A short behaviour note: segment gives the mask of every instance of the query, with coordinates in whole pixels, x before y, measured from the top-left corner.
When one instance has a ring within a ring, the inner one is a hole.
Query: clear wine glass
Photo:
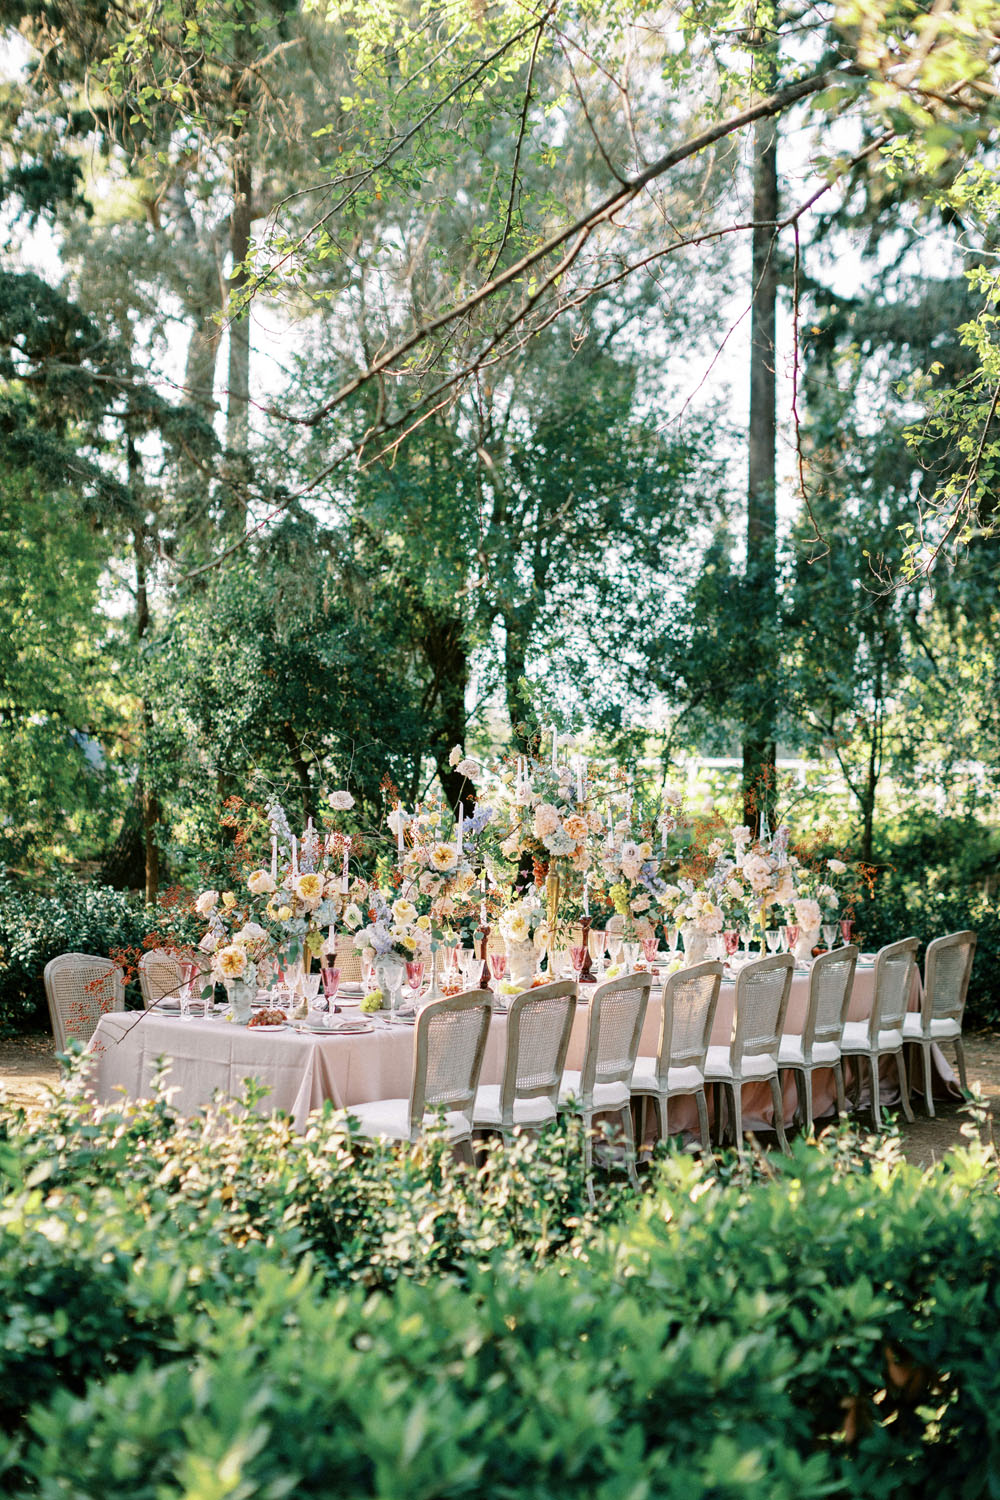
[[[768,952],[773,955],[779,953],[782,935],[780,929],[765,929],[765,939]]]
[[[825,946],[828,950],[832,950],[835,945],[837,933],[837,923],[827,923],[822,925],[821,932],[823,941]]]
[[[611,932],[607,933],[608,952],[613,964],[617,964],[621,960],[623,948],[623,941],[620,934]]]
[[[676,926],[665,927],[670,954],[677,954],[680,939],[680,929]]]
[[[299,982],[299,989],[312,1009],[318,994],[322,975],[318,973],[303,973]]]
[[[460,963],[465,988],[477,988],[482,966],[482,960],[474,948],[461,950]]]
[[[637,941],[624,941],[622,946],[627,972],[632,973],[635,969],[640,951],[640,943]]]
[[[739,928],[739,939],[741,947],[745,953],[749,953],[752,940],[752,930],[748,927],[744,926]]]
[[[186,1018],[190,1018],[192,1002],[200,997],[200,987],[198,983],[200,976],[200,972],[196,963],[184,959],[180,964],[181,980],[179,995],[181,1015]]]

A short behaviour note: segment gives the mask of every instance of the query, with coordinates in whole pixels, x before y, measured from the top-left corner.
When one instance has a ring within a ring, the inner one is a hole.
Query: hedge
[[[230,1117],[224,1138],[207,1121],[183,1124],[162,1100],[95,1117],[67,1097],[47,1120],[11,1120],[0,1155],[6,1193],[0,1217],[0,1280],[8,1319],[0,1366],[11,1449],[0,1481],[8,1494],[146,1500],[346,1496],[422,1500],[533,1500],[568,1495],[604,1500],[742,1498],[991,1496],[1000,1470],[1000,1371],[993,1352],[1000,1329],[1000,1203],[993,1152],[971,1146],[924,1173],[895,1160],[891,1142],[860,1143],[842,1131],[748,1172],[675,1154],[661,1160],[639,1208],[624,1192],[588,1220],[579,1175],[579,1141],[558,1131],[510,1156],[496,1151],[475,1180],[436,1142],[411,1151],[364,1153],[341,1118],[327,1113],[303,1140],[262,1119]]]

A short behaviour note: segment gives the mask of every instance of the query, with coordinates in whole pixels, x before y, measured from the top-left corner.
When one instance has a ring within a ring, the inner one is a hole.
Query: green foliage
[[[110,888],[86,884],[68,876],[54,880],[44,892],[37,893],[20,881],[7,875],[0,877],[0,1028],[32,1029],[49,1024],[43,982],[45,963],[62,953],[74,951],[106,956],[128,947],[141,948],[156,919],[136,898]],[[137,1003],[136,991],[129,998]]]
[[[176,1119],[163,1100],[91,1118],[67,1095],[46,1119],[10,1121],[1,1150],[0,1275],[9,1327],[0,1358],[3,1423],[13,1440],[4,1477],[11,1495],[227,1495],[505,1497],[563,1495],[801,1500],[875,1494],[894,1500],[934,1500],[942,1493],[985,1494],[998,1460],[996,1247],[1000,1222],[994,1154],[970,1147],[924,1173],[900,1164],[892,1141],[862,1146],[845,1132],[763,1165],[757,1176],[678,1155],[661,1162],[638,1214],[612,1196],[598,1220],[585,1218],[575,1135],[493,1153],[477,1181],[437,1141],[412,1151],[360,1151],[337,1118],[319,1118],[304,1139],[277,1122],[228,1113],[224,1134]],[[550,1205],[548,1233],[530,1203],[536,1192]],[[338,1229],[314,1216],[329,1199]]]
[[[872,950],[905,936],[917,936],[921,943],[920,962],[927,942],[951,932],[969,929],[976,931],[978,939],[965,1012],[965,1026],[974,1029],[996,1028],[1000,1021],[1000,991],[997,984],[997,975],[1000,964],[1000,916],[995,899],[990,899],[980,891],[953,887],[938,891],[918,884],[903,889],[890,880],[878,885],[872,898],[857,910],[857,939],[865,949]]]

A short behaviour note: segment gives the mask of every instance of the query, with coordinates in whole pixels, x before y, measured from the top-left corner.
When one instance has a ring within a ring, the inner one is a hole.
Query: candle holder
[[[439,987],[438,946],[437,942],[432,940],[430,945],[431,959],[431,972],[429,989],[423,1003],[427,1003],[442,997]]]
[[[592,971],[592,962],[589,947],[589,933],[592,923],[592,919],[588,917],[582,917],[580,921],[583,945],[586,951],[585,961],[578,977],[578,984],[596,984],[597,980]]]
[[[491,988],[491,977],[488,962],[488,943],[492,927],[488,924],[480,929],[482,935],[480,956],[482,961],[482,967],[479,980],[479,988]]]

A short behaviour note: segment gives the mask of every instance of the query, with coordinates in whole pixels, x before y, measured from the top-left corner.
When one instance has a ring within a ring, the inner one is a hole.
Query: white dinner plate
[[[280,1031],[286,1029],[288,1022],[279,1022],[281,1023],[261,1024],[246,1028],[255,1033],[259,1032],[263,1033]]]

